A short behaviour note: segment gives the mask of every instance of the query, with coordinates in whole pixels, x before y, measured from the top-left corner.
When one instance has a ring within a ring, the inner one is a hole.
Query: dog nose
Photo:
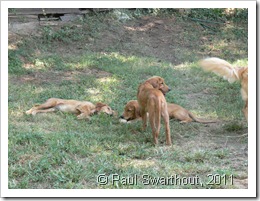
[[[171,91],[171,88],[169,88],[168,91]]]
[[[121,114],[120,119],[124,119],[123,114],[122,116]]]

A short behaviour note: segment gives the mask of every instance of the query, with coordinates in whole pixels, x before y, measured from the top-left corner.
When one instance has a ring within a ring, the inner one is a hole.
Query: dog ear
[[[158,89],[159,87],[159,79],[151,79],[149,83],[154,87],[152,88]]]
[[[140,113],[140,109],[139,105],[134,105],[134,112],[135,118],[137,118],[141,117]]]
[[[95,104],[97,105],[96,106],[95,111],[98,112],[100,111],[102,107],[106,106],[107,105],[100,102],[99,102]]]

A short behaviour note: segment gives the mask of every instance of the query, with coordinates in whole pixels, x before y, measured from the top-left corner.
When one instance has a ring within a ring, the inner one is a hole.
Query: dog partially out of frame
[[[35,115],[38,113],[43,113],[54,112],[58,111],[76,114],[78,119],[85,119],[89,120],[91,115],[98,113],[105,113],[109,115],[113,115],[115,112],[106,104],[101,103],[99,102],[94,105],[93,103],[86,101],[69,100],[54,98],[49,98],[45,103],[32,107],[30,110],[26,111],[26,114],[30,114]]]
[[[171,119],[176,119],[180,121],[180,123],[186,123],[194,121],[200,123],[214,123],[217,121],[213,120],[207,120],[195,117],[191,112],[180,106],[176,104],[172,103],[167,103],[167,108],[170,120]],[[140,120],[141,118],[140,110],[139,105],[137,100],[131,100],[125,105],[123,114],[120,116],[120,120],[124,120],[121,122],[129,122],[129,123],[136,120]]]
[[[244,107],[242,110],[247,121],[248,121],[248,67],[235,67],[226,61],[218,58],[208,58],[200,61],[199,63],[202,68],[206,71],[210,71],[213,72],[218,75],[223,77],[224,79],[228,80],[229,83],[233,83],[235,81],[239,81],[241,84],[241,92],[242,98],[244,102]]]
[[[137,97],[138,103],[140,107],[140,112],[143,123],[143,130],[146,130],[147,124],[147,112],[149,115],[149,120],[152,130],[153,137],[155,145],[156,144],[158,144],[158,137],[160,129],[161,124],[160,122],[162,117],[164,121],[165,125],[166,141],[166,145],[171,145],[171,141],[169,121],[169,115],[167,109],[167,105],[165,97],[165,94],[170,91],[170,88],[165,84],[164,79],[158,76],[155,76],[150,78],[141,84],[139,85],[138,90]]]

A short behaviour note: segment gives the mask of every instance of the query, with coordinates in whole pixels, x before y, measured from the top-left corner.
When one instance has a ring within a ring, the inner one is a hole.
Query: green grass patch
[[[102,39],[102,34],[106,29],[111,20],[101,16],[98,20],[90,15],[89,20],[78,22],[78,30],[70,24],[59,30],[51,27],[45,27],[41,36],[29,38],[21,41],[17,50],[9,50],[8,122],[9,126],[8,141],[9,168],[8,173],[9,179],[8,184],[10,189],[24,189],[28,188],[51,189],[135,188],[139,189],[156,188],[237,188],[237,186],[222,183],[218,184],[207,185],[209,174],[240,178],[247,175],[247,159],[240,148],[247,145],[247,141],[227,140],[226,136],[232,133],[242,132],[246,130],[244,117],[241,111],[244,103],[241,99],[239,83],[230,84],[216,75],[202,71],[197,64],[197,60],[202,56],[193,49],[193,45],[199,47],[196,43],[200,33],[194,33],[187,29],[182,39],[190,38],[195,43],[190,47],[178,45],[172,52],[176,52],[176,63],[169,60],[155,56],[123,51],[121,41],[116,44],[112,44],[99,51],[95,45]],[[173,146],[169,147],[165,146],[165,135],[163,123],[159,137],[159,145],[154,147],[150,125],[146,131],[141,131],[141,121],[127,124],[119,123],[118,117],[111,117],[103,114],[91,117],[90,121],[78,120],[75,115],[58,112],[50,114],[41,114],[34,116],[28,116],[24,113],[35,104],[39,104],[52,97],[108,103],[120,116],[125,105],[129,100],[136,99],[137,89],[140,83],[154,75],[161,76],[172,90],[166,96],[167,101],[176,103],[186,108],[197,116],[209,119],[217,119],[220,123],[207,125],[195,123],[182,124],[171,119],[170,124]],[[188,185],[143,184],[145,173],[151,178],[177,176],[181,178],[199,177],[204,185]],[[138,181],[136,185],[126,184],[121,180],[113,183],[112,178],[116,173],[122,178],[137,177]],[[234,56],[230,59],[233,64],[242,66],[248,64],[246,59]],[[107,185],[103,185],[96,180],[99,174],[105,175],[108,181]],[[226,35],[219,34],[215,40],[219,42],[226,40]],[[217,52],[225,48],[224,43],[216,43]],[[138,44],[140,49],[151,49],[151,47]],[[114,22],[117,28],[127,22]],[[205,52],[211,46],[205,45]],[[235,54],[245,54],[239,51]]]

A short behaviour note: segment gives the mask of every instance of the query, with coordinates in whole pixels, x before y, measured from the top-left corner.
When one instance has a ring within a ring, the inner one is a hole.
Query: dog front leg
[[[90,120],[90,118],[88,114],[86,113],[82,113],[77,116],[77,117],[79,120],[83,119]]]

